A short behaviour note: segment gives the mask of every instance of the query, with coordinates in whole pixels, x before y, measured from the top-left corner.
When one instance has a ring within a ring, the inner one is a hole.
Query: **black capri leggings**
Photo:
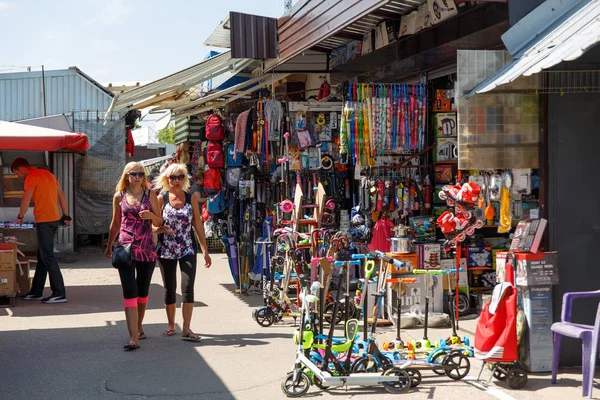
[[[196,254],[189,255],[177,260],[173,259],[169,259],[159,258],[159,263],[165,289],[164,303],[168,305],[176,303],[176,288],[177,284],[176,271],[177,263],[179,262],[181,273],[181,281],[182,303],[194,303],[194,287],[197,262]]]
[[[119,271],[124,299],[131,299],[139,297],[144,298],[148,296],[149,292],[149,288],[156,263],[154,261],[150,262],[144,262],[133,260],[133,267],[129,268],[120,268]]]

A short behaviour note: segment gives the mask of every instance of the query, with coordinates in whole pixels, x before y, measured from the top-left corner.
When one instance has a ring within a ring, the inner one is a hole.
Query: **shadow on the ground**
[[[227,284],[221,283],[220,285],[241,301],[245,303],[252,308],[261,306],[265,303],[261,294],[257,293],[255,294],[252,290],[246,293],[240,294],[236,292],[238,288],[235,284],[231,283],[232,284]]]
[[[203,357],[190,344],[175,337],[166,338],[159,336],[163,325],[145,325],[149,339],[140,341],[141,349],[125,352],[122,346],[127,342],[127,329],[124,322],[111,323],[107,321],[106,326],[0,332],[0,343],[11,343],[3,348],[3,359],[12,361],[0,363],[0,375],[2,379],[2,400],[15,399],[39,398],[42,393],[44,398],[61,399],[106,399],[138,397],[145,398],[215,399],[229,400],[235,397]]]
[[[96,285],[92,286],[66,286],[68,302],[56,304],[43,304],[39,301],[26,301],[18,299],[15,307],[8,308],[0,306],[0,315],[9,315],[9,310],[12,315],[18,317],[28,317],[58,315],[69,315],[123,311],[123,300],[122,289],[120,285]],[[147,307],[148,310],[157,309],[164,309],[164,289],[161,285],[153,284],[150,287],[149,300]],[[206,304],[196,300],[195,307],[205,307]],[[181,296],[177,293],[177,302],[178,308],[181,303]],[[50,288],[45,288],[45,295],[50,295]]]

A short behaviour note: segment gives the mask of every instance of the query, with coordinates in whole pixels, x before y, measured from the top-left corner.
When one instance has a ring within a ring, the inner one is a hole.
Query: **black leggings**
[[[169,259],[159,258],[159,263],[165,289],[164,303],[168,305],[176,303],[176,288],[177,284],[176,271],[178,261],[181,271],[181,281],[182,303],[194,303],[194,287],[197,262],[196,254],[192,255],[189,255],[177,260],[175,259]]]
[[[124,299],[133,299],[139,297],[144,298],[148,296],[150,285],[156,262],[144,262],[133,260],[133,266],[129,268],[120,268],[119,271]],[[136,271],[137,273],[137,279],[136,276]]]

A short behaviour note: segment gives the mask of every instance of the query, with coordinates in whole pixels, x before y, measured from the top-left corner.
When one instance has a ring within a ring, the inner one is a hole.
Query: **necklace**
[[[130,189],[128,189],[127,192],[129,194],[138,202],[141,201],[142,195],[143,195],[143,191],[142,191],[139,193],[135,193]]]

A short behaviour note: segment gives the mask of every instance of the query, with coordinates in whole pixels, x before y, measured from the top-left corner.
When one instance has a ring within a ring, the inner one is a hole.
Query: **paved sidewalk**
[[[161,332],[166,329],[166,318],[162,301],[163,292],[160,271],[156,269],[153,277],[144,329],[148,339],[140,342],[141,349],[131,352],[123,351],[122,346],[127,340],[120,284],[117,273],[99,251],[86,249],[86,253],[77,253],[61,264],[67,287],[68,303],[49,305],[33,302],[18,301],[15,308],[0,308],[0,400],[38,399],[182,399],[284,399],[280,387],[281,380],[293,366],[295,349],[291,337],[294,328],[290,320],[265,329],[257,325],[251,317],[251,310],[262,302],[261,295],[235,295],[225,254],[213,254],[214,266],[207,270],[200,265],[196,285],[196,304],[192,329],[204,336],[200,343],[182,341],[180,337],[181,317],[179,309],[177,314],[178,334],[172,337],[162,337]],[[572,370],[570,374],[563,374],[557,386],[549,385],[549,375],[532,376],[526,390],[514,391],[493,386],[487,390],[476,385],[471,378],[457,382],[425,372],[422,386],[401,397],[407,399],[514,399],[548,400],[581,397],[580,371]],[[377,399],[391,396],[381,387],[341,389],[321,391],[312,386],[307,396],[325,398]],[[448,335],[449,330],[431,330],[429,336],[436,339]],[[387,332],[380,329],[379,340],[395,337],[394,331],[391,327]],[[421,337],[421,329],[403,332],[407,336]],[[471,375],[476,375],[479,369],[477,361],[472,359]],[[600,389],[594,392],[596,398],[600,398]]]

